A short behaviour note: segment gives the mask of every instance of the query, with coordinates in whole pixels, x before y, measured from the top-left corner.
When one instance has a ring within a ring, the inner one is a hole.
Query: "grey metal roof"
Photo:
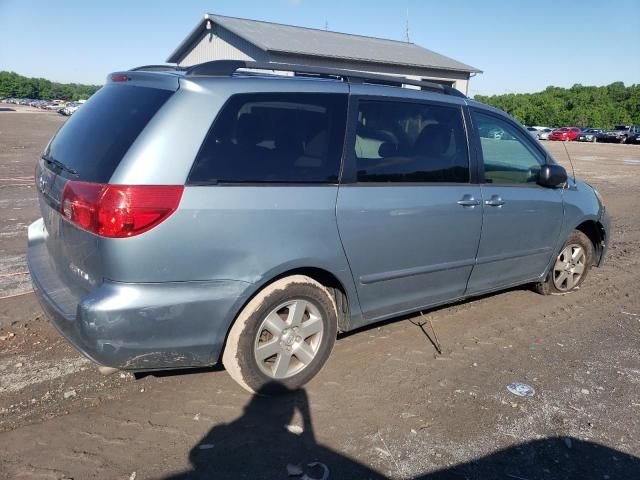
[[[266,52],[273,52],[378,63],[468,72],[481,72],[481,70],[414,44],[405,42],[322,30],[211,14],[207,14],[201,22],[170,56],[167,61],[171,63],[177,63],[201,37],[209,20],[256,46]]]

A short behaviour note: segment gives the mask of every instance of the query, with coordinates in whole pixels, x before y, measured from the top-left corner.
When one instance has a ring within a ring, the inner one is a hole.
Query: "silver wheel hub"
[[[288,378],[305,369],[315,359],[321,344],[324,327],[321,315],[317,307],[309,301],[300,299],[294,299],[281,304],[270,312],[261,323],[254,342],[254,358],[261,371],[271,378],[278,379]]]
[[[569,291],[577,285],[583,276],[585,268],[586,256],[584,249],[579,244],[572,244],[565,247],[558,256],[553,269],[553,282],[555,287],[560,291]]]

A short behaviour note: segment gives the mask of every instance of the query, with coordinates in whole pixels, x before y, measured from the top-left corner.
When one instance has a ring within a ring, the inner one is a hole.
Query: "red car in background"
[[[549,135],[548,139],[555,141],[574,141],[581,132],[581,129],[576,127],[562,127],[564,128],[559,128],[552,131]]]

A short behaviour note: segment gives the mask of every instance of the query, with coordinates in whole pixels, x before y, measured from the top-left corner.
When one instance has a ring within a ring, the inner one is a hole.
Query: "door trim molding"
[[[364,285],[413,276],[447,270],[450,270],[465,267],[472,266],[476,263],[475,259],[467,259],[463,260],[430,265],[426,266],[415,267],[365,275],[359,277],[360,283]]]
[[[537,255],[549,252],[552,250],[552,247],[542,247],[540,248],[527,250],[523,250],[513,253],[500,254],[491,256],[487,256],[477,259],[476,264],[481,265],[503,260],[506,260],[523,257]]]

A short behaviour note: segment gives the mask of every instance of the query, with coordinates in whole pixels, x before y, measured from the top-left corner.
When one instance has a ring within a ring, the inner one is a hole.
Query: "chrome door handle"
[[[475,199],[473,196],[468,195],[464,195],[462,199],[457,202],[459,205],[467,207],[471,207],[480,205],[480,201]]]
[[[495,206],[499,207],[505,204],[505,203],[500,196],[496,195],[492,195],[490,199],[489,200],[485,200],[485,205],[490,206]]]

